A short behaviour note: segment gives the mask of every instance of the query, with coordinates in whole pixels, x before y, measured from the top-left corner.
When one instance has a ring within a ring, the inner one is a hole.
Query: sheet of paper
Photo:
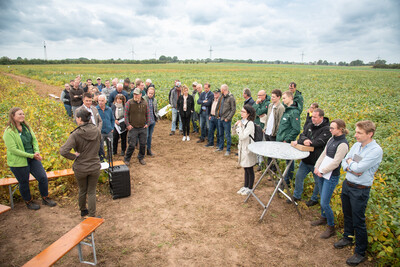
[[[166,114],[168,113],[169,109],[171,106],[169,103],[168,105],[159,110],[158,114],[160,118]]]
[[[323,169],[330,164],[333,160],[333,158],[326,156],[325,157],[318,169],[320,173],[321,172],[322,174],[322,169]],[[332,171],[324,174],[323,173],[323,178],[327,179],[328,180],[329,180],[332,174]]]
[[[101,162],[101,170],[108,169],[109,168],[109,164],[106,162]]]

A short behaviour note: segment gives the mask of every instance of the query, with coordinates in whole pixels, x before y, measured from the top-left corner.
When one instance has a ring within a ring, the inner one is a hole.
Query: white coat
[[[248,149],[248,145],[254,141],[249,137],[251,136],[249,135],[254,136],[254,132],[255,128],[254,123],[253,121],[248,121],[246,120],[242,125],[238,126],[237,125],[236,131],[238,135],[239,139],[238,150],[238,162],[241,167],[245,168],[249,167],[253,167],[257,162],[257,155],[253,153]]]

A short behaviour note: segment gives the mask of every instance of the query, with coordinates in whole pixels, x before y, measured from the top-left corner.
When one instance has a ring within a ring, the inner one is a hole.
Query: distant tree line
[[[249,59],[245,60],[217,58],[213,59],[208,58],[204,59],[191,59],[179,60],[177,56],[170,57],[170,56],[161,55],[158,59],[133,60],[127,59],[105,59],[101,60],[97,59],[90,59],[82,57],[75,59],[46,60],[40,59],[30,59],[18,57],[17,59],[13,59],[4,56],[0,58],[0,65],[29,65],[52,64],[164,64],[169,63],[192,64],[196,64],[203,63],[201,64],[214,63],[239,63],[262,64],[293,64],[316,65],[346,66],[373,66],[373,68],[385,68],[398,69],[400,68],[400,64],[386,64],[386,60],[377,60],[374,62],[370,62],[366,64],[361,60],[354,60],[349,63],[341,61],[338,63],[334,62],[330,62],[321,59],[317,61],[304,63],[276,60],[272,61],[262,60],[255,60]]]

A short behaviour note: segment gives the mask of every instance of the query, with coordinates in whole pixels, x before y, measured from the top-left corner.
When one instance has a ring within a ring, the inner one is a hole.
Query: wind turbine
[[[130,52],[132,55],[132,60],[134,60],[134,56],[136,53],[134,51],[134,47],[132,43],[131,52]]]
[[[212,55],[213,49],[212,51],[212,47],[210,44],[210,50],[209,48],[210,56],[210,60],[212,60]]]
[[[47,54],[46,47],[46,43],[44,40],[43,44],[44,48],[44,58],[47,62]]]

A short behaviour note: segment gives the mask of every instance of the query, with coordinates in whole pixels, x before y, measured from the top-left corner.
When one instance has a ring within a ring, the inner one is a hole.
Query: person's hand
[[[120,125],[119,121],[117,120],[114,122],[118,125]]]
[[[78,157],[79,157],[80,153],[79,152],[75,152],[75,156]]]
[[[266,114],[262,114],[258,116],[260,117],[258,118],[261,118],[265,116],[266,116]]]
[[[38,160],[39,161],[43,160],[41,159],[43,158],[39,155],[41,154],[37,152],[35,153],[34,154],[34,159]]]
[[[226,122],[228,122],[228,119],[223,120]]]
[[[148,127],[147,123],[144,127],[144,128],[148,128]]]
[[[292,141],[291,144],[291,146],[295,147],[297,145],[297,141]]]
[[[235,123],[235,127],[236,126],[242,125],[242,124],[241,120],[239,120]]]
[[[211,120],[211,116],[209,116],[209,120]]]
[[[316,167],[314,170],[314,174],[318,176],[318,177],[322,177],[322,175]]]
[[[348,165],[349,164],[350,166],[350,164],[353,160],[350,158],[349,157],[346,161]]]
[[[128,131],[130,131],[133,127],[134,126],[131,125],[127,126]]]
[[[256,104],[260,104],[262,102],[260,98],[258,98],[257,97]]]
[[[312,143],[311,140],[308,139],[306,140],[302,143],[306,146],[311,146]]]
[[[209,100],[204,100],[203,103],[207,103],[208,101]]]

